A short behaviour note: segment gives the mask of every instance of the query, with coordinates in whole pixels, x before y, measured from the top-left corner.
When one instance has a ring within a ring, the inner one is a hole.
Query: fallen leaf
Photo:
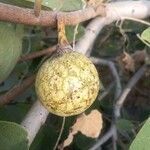
[[[80,115],[77,119],[75,123],[71,128],[70,132],[67,139],[63,142],[63,148],[70,145],[73,140],[75,133],[76,135],[79,131],[80,132],[84,135],[88,137],[95,138],[97,138],[99,135],[102,129],[102,123],[103,125],[102,117],[101,113],[97,110],[92,110],[90,114],[87,115],[85,114]]]

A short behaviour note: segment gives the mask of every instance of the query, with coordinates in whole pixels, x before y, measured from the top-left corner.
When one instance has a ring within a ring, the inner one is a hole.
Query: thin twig
[[[105,45],[105,43],[111,35],[113,30],[113,27],[109,28],[108,29],[107,34],[103,36],[102,37],[98,44],[98,48],[99,47],[101,46],[101,48],[104,43]]]
[[[126,100],[126,98],[127,96],[135,85],[144,74],[146,69],[146,65],[143,65],[134,75],[129,81],[128,83],[124,89],[122,93],[116,103],[115,108],[115,115],[117,118],[120,117],[120,112],[125,100]]]
[[[50,47],[46,49],[39,51],[34,52],[21,56],[20,60],[17,62],[21,62],[33,59],[39,57],[43,56],[44,55],[50,54],[55,51],[57,46],[52,46],[54,47]]]
[[[16,85],[9,90],[9,91],[4,94],[0,96],[0,106],[2,106],[8,104],[18,96],[20,95],[33,84],[35,79],[35,75],[33,75],[23,80],[23,82],[18,84],[19,85]]]
[[[121,83],[117,70],[113,62],[111,61],[110,61],[103,59],[94,57],[90,57],[90,59],[91,59],[93,63],[98,64],[100,64],[105,65],[109,67],[115,80],[116,84],[116,88],[115,97],[121,96],[120,95],[122,90]]]
[[[111,127],[104,136],[101,137],[96,144],[89,149],[90,150],[95,150],[99,147],[109,139],[110,139],[110,136],[111,138],[114,132],[114,128],[112,125]]]
[[[73,50],[75,50],[75,47],[76,37],[78,33],[78,30],[79,24],[77,24],[74,29],[73,42]],[[87,4],[84,0],[81,1],[84,3],[84,4],[82,8],[83,11],[86,7],[87,5]]]
[[[123,17],[120,19],[125,20],[129,20],[137,22],[150,26],[150,23],[146,21],[143,20],[130,17]]]
[[[79,24],[77,24],[74,29],[73,42],[73,50],[75,50],[76,35],[78,34],[78,30]]]
[[[114,63],[110,61],[109,60],[109,65],[113,75],[116,82],[116,88],[115,95],[115,99],[119,97],[122,91],[122,88],[120,78]]]
[[[35,0],[34,7],[34,13],[36,17],[39,17],[41,9],[41,6],[42,0]]]
[[[117,100],[114,111],[116,117],[118,118],[120,115],[120,111],[125,100],[125,99],[133,87],[142,76],[144,73],[146,69],[146,65],[143,65],[135,74],[129,81],[127,85],[123,91],[119,99]],[[112,125],[109,131],[107,131],[107,133],[101,138],[97,141],[97,143],[89,150],[95,150],[104,143],[116,133],[117,132],[113,132],[115,131],[113,130],[117,128],[112,124]]]
[[[107,87],[103,93],[99,95],[97,99],[100,101],[106,97],[112,89],[114,87],[115,83],[113,81],[108,87],[108,89]]]
[[[119,97],[121,93],[122,89],[121,82],[116,68],[113,62],[111,61],[110,61],[103,59],[92,57],[90,57],[93,62],[93,63],[98,64],[100,64],[107,65],[111,71],[112,74],[114,79],[115,79],[116,84],[115,99]],[[113,119],[112,124],[110,130],[105,134],[103,138],[98,140],[98,142],[91,148],[95,147],[95,145],[99,147],[96,148],[100,147],[103,143],[103,141],[106,142],[102,139],[106,139],[108,138],[108,139],[112,137],[113,143],[113,149],[116,150],[116,146],[117,134],[117,130],[115,124],[115,122],[116,120],[114,116],[114,121]]]
[[[62,135],[64,129],[65,121],[65,117],[63,117],[63,120],[60,132],[55,145],[53,149],[54,150],[56,150]]]

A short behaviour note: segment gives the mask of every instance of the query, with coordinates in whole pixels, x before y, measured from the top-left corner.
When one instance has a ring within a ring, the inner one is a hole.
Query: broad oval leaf
[[[149,150],[150,146],[150,118],[148,118],[148,119],[142,128],[139,132],[134,140],[131,145],[129,150]]]
[[[22,42],[23,30],[23,26],[19,25],[12,25],[14,24],[0,22],[0,83],[6,79],[11,72],[15,66],[22,51]]]
[[[146,29],[142,32],[141,37],[141,38],[149,43],[150,43],[150,27]]]
[[[20,125],[12,122],[4,121],[0,121],[0,149],[5,150],[28,150],[28,144],[27,135],[27,131]]]
[[[33,8],[34,4],[33,6],[33,3],[30,2],[25,0],[0,0],[0,2],[7,4],[9,4],[17,6],[24,7]]]

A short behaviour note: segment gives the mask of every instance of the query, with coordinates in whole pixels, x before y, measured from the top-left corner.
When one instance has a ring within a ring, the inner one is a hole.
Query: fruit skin
[[[92,105],[92,104],[96,98],[99,90],[99,79],[97,71],[95,67],[91,61],[85,56],[77,52],[73,51],[69,52],[67,52],[57,57],[47,59],[40,68],[37,74],[35,86],[36,92],[38,96],[39,99],[42,103],[48,110],[50,112],[59,116],[70,116],[79,114],[83,112]]]

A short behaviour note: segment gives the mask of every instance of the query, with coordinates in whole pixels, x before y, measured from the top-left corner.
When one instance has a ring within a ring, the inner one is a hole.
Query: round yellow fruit
[[[47,59],[42,65],[39,70],[37,74],[35,86],[37,95],[39,99],[42,103],[48,110],[50,112],[59,116],[70,116],[79,114],[83,112],[92,105],[92,104],[96,98],[99,90],[99,79],[97,71],[95,67],[91,61],[85,56],[77,52],[73,51],[69,52],[67,52],[59,56],[52,58]]]

